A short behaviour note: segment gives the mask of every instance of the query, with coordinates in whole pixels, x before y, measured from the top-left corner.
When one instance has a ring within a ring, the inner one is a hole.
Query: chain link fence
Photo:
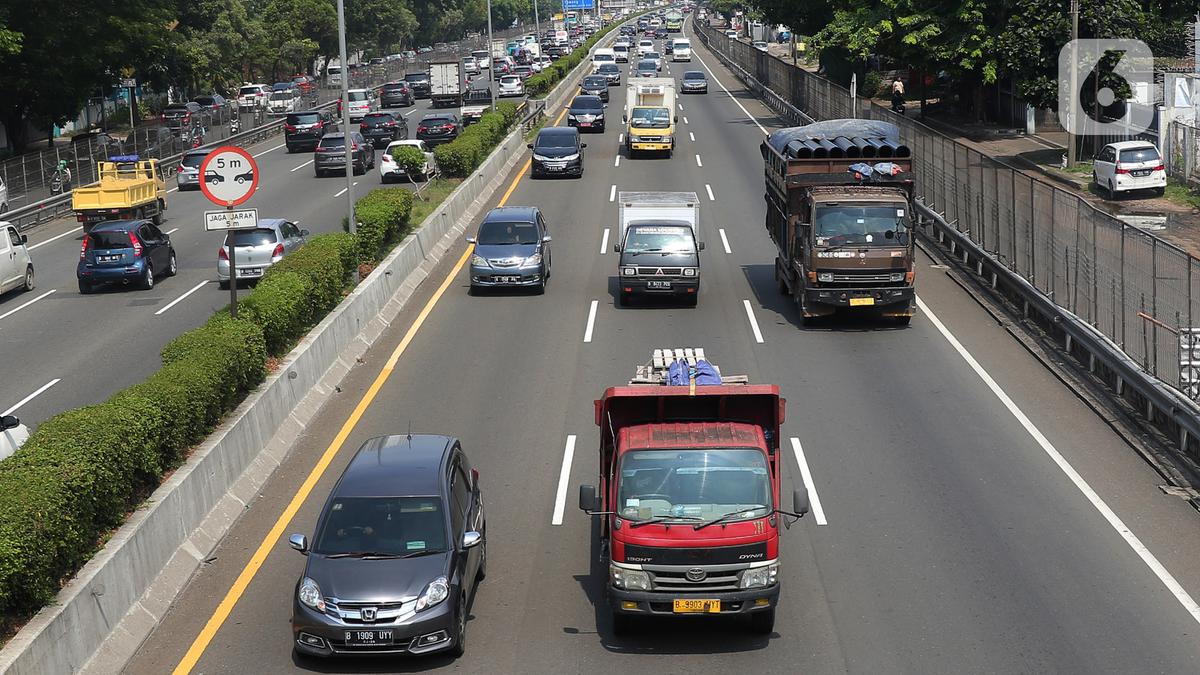
[[[856,116],[898,124],[903,141],[912,149],[916,196],[1006,267],[1030,282],[1053,302],[1101,332],[1157,379],[1200,402],[1200,362],[1191,363],[1190,339],[1200,315],[1200,260],[1178,247],[1103,212],[1078,195],[1042,181],[864,98],[854,102],[845,88],[704,26],[695,26],[701,38],[713,50],[794,107],[818,120]],[[1189,148],[1195,147],[1196,129],[1171,124]],[[1193,157],[1187,170],[1197,166]]]

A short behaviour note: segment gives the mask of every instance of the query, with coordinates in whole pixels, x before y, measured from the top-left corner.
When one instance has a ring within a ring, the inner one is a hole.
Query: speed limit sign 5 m
[[[205,157],[199,169],[201,179],[200,186],[203,193],[209,200],[220,206],[229,208],[242,204],[252,196],[258,185],[259,179],[259,170],[253,157],[244,149],[236,146],[223,146],[215,149]]]

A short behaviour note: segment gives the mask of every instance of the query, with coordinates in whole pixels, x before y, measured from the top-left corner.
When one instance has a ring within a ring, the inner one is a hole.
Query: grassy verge
[[[1185,183],[1174,178],[1168,178],[1168,184],[1165,190],[1164,198],[1171,202],[1179,205],[1196,209],[1200,209],[1200,195],[1198,195]]]
[[[424,200],[415,201],[410,216],[410,220],[415,223],[421,223],[431,214],[439,208],[441,203],[461,184],[462,179],[456,178],[439,178],[432,179],[421,194]]]

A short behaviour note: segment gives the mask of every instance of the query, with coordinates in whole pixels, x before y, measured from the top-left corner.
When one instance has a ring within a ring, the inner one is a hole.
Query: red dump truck
[[[700,348],[654,350],[650,362],[638,368],[628,385],[608,388],[594,404],[595,421],[600,429],[599,485],[580,485],[579,507],[590,515],[601,518],[600,546],[608,571],[607,595],[616,634],[627,632],[638,616],[695,617],[734,615],[747,616],[752,630],[768,634],[773,630],[780,589],[780,526],[786,518],[799,518],[808,511],[808,494],[803,487],[793,492],[793,511],[781,510],[781,479],[780,428],[784,420],[785,402],[777,385],[749,384],[745,376],[722,376]]]

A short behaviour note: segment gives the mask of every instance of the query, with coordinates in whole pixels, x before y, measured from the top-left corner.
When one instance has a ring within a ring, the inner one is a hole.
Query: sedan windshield
[[[603,89],[607,88],[607,83],[606,78],[598,76],[588,76],[584,78],[582,85],[585,88],[596,88]]]
[[[840,204],[817,207],[814,232],[819,246],[860,245],[884,246],[907,243],[906,209],[901,205],[859,204]]]
[[[733,449],[637,450],[628,452],[621,458],[618,494],[618,511],[622,517],[632,521],[655,519],[679,520],[700,522],[736,513],[741,519],[763,517],[774,508],[766,458],[761,450],[749,448]]]
[[[562,134],[543,134],[536,139],[535,150],[542,148],[572,148],[576,146],[576,138],[574,135]]]
[[[501,222],[489,221],[481,225],[477,241],[481,245],[532,245],[538,242],[537,226],[532,223],[518,222]]]
[[[313,552],[322,555],[355,555],[403,556],[445,551],[447,547],[446,527],[440,499],[436,497],[346,497],[334,499],[328,508],[324,523],[314,542]]]
[[[706,79],[704,73],[699,71],[689,71],[684,74],[684,80],[695,80],[702,81]]]

